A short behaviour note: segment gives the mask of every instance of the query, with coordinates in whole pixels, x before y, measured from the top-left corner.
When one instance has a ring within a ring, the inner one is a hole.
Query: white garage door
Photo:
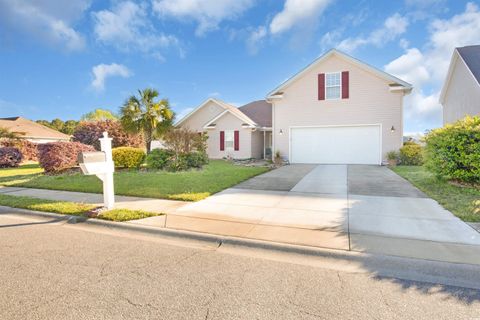
[[[363,126],[344,126],[322,127],[291,128],[290,135],[290,154],[292,163],[308,163],[331,164],[381,164],[381,134],[380,125],[367,125]]]

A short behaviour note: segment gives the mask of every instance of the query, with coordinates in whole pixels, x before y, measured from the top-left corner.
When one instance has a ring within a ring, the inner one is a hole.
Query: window
[[[326,99],[340,99],[341,95],[341,73],[339,72],[337,73],[328,73],[326,74],[326,78],[325,93]]]
[[[225,132],[225,148],[228,149],[234,149],[234,131],[232,130],[228,130],[226,131]]]

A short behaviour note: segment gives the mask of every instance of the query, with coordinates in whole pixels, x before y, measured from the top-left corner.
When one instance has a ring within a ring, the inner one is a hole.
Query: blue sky
[[[0,0],[0,117],[21,115],[33,119],[79,119],[81,115],[96,108],[104,108],[116,111],[128,96],[145,87],[153,87],[170,100],[171,106],[180,116],[212,96],[237,105],[264,98],[267,93],[327,50],[334,47],[414,84],[415,90],[405,101],[405,132],[420,132],[441,125],[441,113],[438,97],[454,46],[480,44],[480,1],[414,0],[395,1],[341,0],[148,0],[144,1],[36,0],[24,1]]]

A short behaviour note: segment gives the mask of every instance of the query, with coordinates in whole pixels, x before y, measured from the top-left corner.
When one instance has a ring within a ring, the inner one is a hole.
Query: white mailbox
[[[102,139],[100,137],[101,151],[99,152],[81,152],[78,156],[78,163],[83,173],[87,175],[95,175],[102,180],[103,184],[104,206],[108,209],[113,209],[114,205],[114,185],[113,181],[114,165],[112,157],[112,151],[111,144],[112,138],[108,138],[108,133],[104,131]]]

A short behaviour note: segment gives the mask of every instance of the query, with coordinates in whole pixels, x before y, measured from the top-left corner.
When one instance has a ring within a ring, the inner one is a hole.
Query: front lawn
[[[421,166],[398,166],[391,169],[395,172],[409,181],[426,194],[440,203],[445,208],[461,219],[468,222],[480,222],[480,214],[474,212],[474,207],[473,202],[476,200],[480,200],[480,190],[472,187],[463,187],[451,184],[446,180],[438,178]]]
[[[3,194],[0,194],[0,205],[9,207],[61,214],[80,216],[88,216],[89,212],[96,208],[95,206],[87,204],[62,201],[48,200],[22,196],[15,196]],[[137,210],[113,209],[101,213],[97,218],[107,220],[120,222],[141,219],[149,217],[158,216],[159,214]]]
[[[249,178],[268,171],[266,167],[254,167],[238,166],[224,160],[213,160],[201,170],[192,170],[181,172],[149,171],[119,171],[115,173],[115,194],[121,195],[193,201],[197,201],[205,198],[212,194],[237,184]],[[41,174],[42,170],[31,165],[13,169],[0,169],[0,185],[83,192],[102,193],[102,183],[96,176],[86,176],[79,173],[49,176]]]

